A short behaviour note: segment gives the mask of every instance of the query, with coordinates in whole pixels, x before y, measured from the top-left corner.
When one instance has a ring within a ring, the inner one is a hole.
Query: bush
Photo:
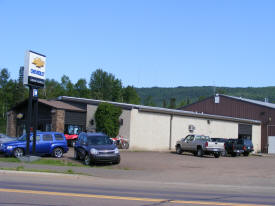
[[[95,115],[96,127],[96,131],[98,132],[102,132],[106,134],[111,137],[115,137],[118,135],[119,131],[120,124],[119,122],[119,118],[122,112],[122,109],[111,104],[107,103],[100,103],[96,111]]]

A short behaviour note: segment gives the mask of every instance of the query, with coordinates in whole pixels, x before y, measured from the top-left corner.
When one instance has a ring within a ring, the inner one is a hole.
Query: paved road
[[[169,205],[233,205],[237,206],[260,205],[275,205],[275,187],[251,186],[242,186],[218,185],[187,183],[181,182],[177,183],[154,181],[145,181],[109,179],[94,177],[72,175],[24,173],[0,171],[0,205],[16,206],[21,205],[46,206],[59,205],[57,206],[84,205],[138,205],[142,206]]]

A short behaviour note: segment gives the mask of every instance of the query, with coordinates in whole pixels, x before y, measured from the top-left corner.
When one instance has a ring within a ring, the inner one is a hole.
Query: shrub
[[[118,135],[119,131],[120,124],[119,123],[119,116],[121,115],[122,111],[122,109],[111,104],[107,103],[100,103],[96,111],[95,115],[96,127],[96,131],[98,132],[102,132],[106,134],[111,137],[115,137]]]

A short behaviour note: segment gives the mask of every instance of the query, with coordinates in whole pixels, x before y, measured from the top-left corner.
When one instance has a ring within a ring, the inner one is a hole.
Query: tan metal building
[[[94,131],[96,127],[94,117],[98,103],[105,102],[121,107],[123,111],[120,120],[121,123],[119,135],[128,138],[130,145],[130,149],[135,150],[151,150],[158,151],[174,149],[175,144],[177,140],[191,133],[207,135],[211,137],[234,138],[238,138],[239,128],[240,125],[250,125],[252,129],[252,141],[256,152],[259,152],[261,148],[261,122],[256,120],[245,119],[214,115],[210,115],[186,111],[168,109],[162,108],[137,105],[105,101],[71,97],[61,96],[57,100],[83,108],[86,107],[87,114],[86,119],[86,127],[87,131]]]

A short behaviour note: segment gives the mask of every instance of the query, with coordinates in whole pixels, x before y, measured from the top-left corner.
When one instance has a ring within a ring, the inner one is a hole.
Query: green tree
[[[162,107],[165,108],[167,108],[167,103],[165,99],[163,99]]]
[[[178,107],[182,107],[186,105],[186,102],[187,101],[183,100],[179,103]]]
[[[8,87],[10,87],[10,85],[9,81],[10,75],[7,69],[5,68],[3,68],[0,72],[0,106],[1,116],[4,120],[5,119],[5,115],[8,109],[9,101],[11,96],[13,96],[13,92],[11,93],[8,92]]]
[[[171,97],[170,102],[169,108],[171,109],[175,109],[176,107],[176,98],[172,98]]]
[[[133,104],[140,104],[140,98],[136,91],[136,89],[132,86],[128,86],[125,88],[123,88],[123,102]]]
[[[113,101],[121,101],[122,99],[122,84],[120,80],[116,79],[114,75],[106,72],[101,69],[97,69],[96,71],[92,73],[89,84],[91,93],[91,97],[97,99]]]
[[[56,97],[61,96],[66,95],[66,91],[64,89],[61,85],[60,83],[53,79],[46,79],[44,89],[41,89],[39,92],[39,96],[40,98],[53,99],[58,98]]]
[[[96,111],[95,115],[96,127],[96,131],[98,132],[102,132],[106,134],[111,137],[115,137],[118,135],[119,131],[120,124],[119,122],[119,118],[122,112],[122,109],[111,104],[107,103],[100,103]]]
[[[155,102],[153,100],[151,95],[149,95],[145,98],[144,105],[149,106],[156,106]]]
[[[85,79],[79,79],[75,85],[74,84],[75,93],[77,97],[85,98],[89,98],[90,97],[89,93],[89,89],[87,87],[87,83]]]
[[[69,77],[65,75],[63,75],[61,79],[61,86],[64,90],[65,91],[65,95],[70,96],[75,96],[74,84],[70,81]]]

